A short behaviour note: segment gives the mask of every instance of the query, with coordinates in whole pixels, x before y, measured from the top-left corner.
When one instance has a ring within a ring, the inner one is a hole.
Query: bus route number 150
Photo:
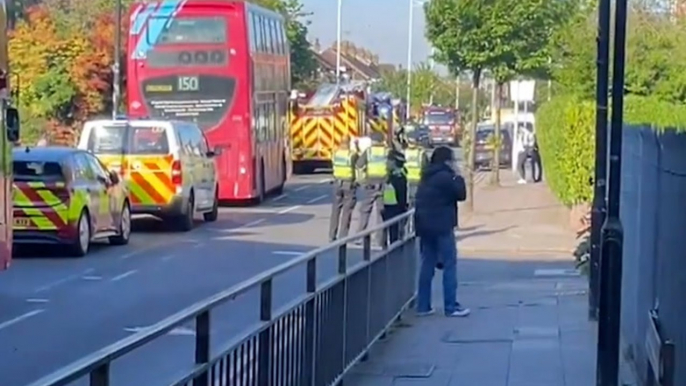
[[[199,80],[197,76],[178,76],[178,91],[199,91]]]

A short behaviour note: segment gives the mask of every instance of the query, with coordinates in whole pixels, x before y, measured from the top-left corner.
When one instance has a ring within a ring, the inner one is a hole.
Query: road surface
[[[218,222],[208,224],[198,221],[196,229],[184,234],[165,232],[156,221],[146,219],[137,222],[129,245],[123,247],[95,246],[86,258],[78,259],[61,256],[17,258],[11,269],[0,276],[0,385],[22,386],[161,320],[166,317],[233,285],[326,243],[330,208],[330,176],[325,174],[295,176],[287,185],[283,195],[270,199],[266,204],[250,208],[222,208]],[[114,363],[113,368],[114,386],[146,385],[151,386],[170,384],[180,372],[193,366],[193,325],[189,324]],[[258,291],[237,298],[212,314],[213,348],[215,352],[258,319]],[[278,278],[274,284],[274,304],[277,308],[303,293],[305,288],[305,267],[300,267]],[[320,282],[334,276],[337,264],[333,252],[321,257],[318,267]],[[349,267],[361,260],[361,251],[353,250],[348,253]],[[85,380],[74,385],[87,385]]]
[[[258,207],[246,208],[223,208],[216,223],[198,223],[195,230],[184,234],[163,232],[155,222],[140,220],[129,245],[122,247],[98,246],[84,259],[55,256],[38,258],[28,257],[17,259],[11,269],[0,275],[0,385],[22,386],[59,368],[160,320],[192,304],[325,243],[327,238],[331,188],[329,175],[294,176],[283,194]],[[113,367],[114,385],[142,385],[151,386],[168,384],[180,370],[191,367],[193,355],[193,333],[191,324],[116,362]],[[221,308],[212,316],[213,344],[216,349],[258,320],[258,296],[256,292],[247,294]],[[277,279],[274,284],[276,308],[305,291],[305,271],[303,266]],[[319,267],[320,281],[335,274],[335,257],[333,253],[322,257]],[[351,265],[360,260],[360,250],[352,253]]]

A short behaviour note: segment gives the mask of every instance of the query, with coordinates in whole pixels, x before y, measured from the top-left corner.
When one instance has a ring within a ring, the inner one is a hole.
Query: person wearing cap
[[[368,137],[371,139],[371,146],[361,153],[357,163],[359,179],[364,195],[359,208],[360,217],[358,227],[358,232],[362,232],[369,226],[371,217],[373,213],[380,220],[382,216],[383,202],[383,189],[387,176],[387,169],[388,149],[385,143],[383,133],[375,132]],[[378,243],[382,243],[382,235],[378,234]]]
[[[415,210],[414,218],[416,234],[419,238],[420,246],[421,264],[418,283],[417,302],[417,313],[422,316],[434,313],[432,306],[432,282],[436,269],[443,267],[443,289],[444,311],[445,315],[451,317],[464,317],[469,315],[470,310],[462,306],[457,300],[457,251],[454,231],[457,225],[458,213],[458,202],[466,200],[466,192],[465,181],[453,168],[453,153],[450,148],[442,146],[434,150],[429,164],[422,170],[421,179],[416,193]]]
[[[329,230],[329,241],[332,242],[340,238],[344,238],[348,235],[351,223],[352,214],[357,201],[356,193],[358,184],[357,177],[357,165],[359,154],[355,146],[351,146],[351,138],[345,135],[341,140],[340,146],[335,150],[332,161],[333,168],[334,186],[332,205]]]
[[[387,178],[383,187],[383,209],[381,215],[384,222],[401,215],[407,211],[408,207],[407,180],[407,171],[404,164],[404,159],[393,153],[397,151],[392,148],[388,155],[387,166]],[[400,221],[388,227],[388,230],[384,232],[383,240],[384,245],[389,245],[396,241],[401,237],[405,222]]]

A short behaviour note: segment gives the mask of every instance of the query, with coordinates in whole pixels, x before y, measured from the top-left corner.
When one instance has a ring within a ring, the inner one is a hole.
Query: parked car
[[[94,155],[82,150],[63,147],[14,148],[13,171],[14,175],[13,192],[13,204],[14,216],[13,231],[15,244],[51,244],[66,245],[74,255],[79,257],[87,255],[91,241],[108,238],[111,245],[124,245],[128,243],[131,230],[131,210],[126,187],[115,172],[110,172]]]
[[[474,155],[475,166],[480,169],[491,169],[494,155],[494,144],[495,125],[491,123],[478,124],[476,135],[475,153]],[[512,163],[512,140],[511,133],[505,128],[501,126],[500,133],[501,142],[500,151],[500,167],[511,167]]]

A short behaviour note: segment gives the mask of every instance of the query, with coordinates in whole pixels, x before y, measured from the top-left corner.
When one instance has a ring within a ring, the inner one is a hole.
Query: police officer
[[[406,212],[408,208],[407,181],[407,171],[402,160],[392,154],[389,154],[387,179],[384,185],[383,196],[383,200],[384,206],[382,212],[382,217],[383,221],[387,221]],[[387,232],[384,232],[383,242],[389,245],[398,240],[402,234],[401,229],[404,225],[404,221],[394,224],[389,227]]]
[[[406,160],[405,167],[407,171],[408,189],[409,202],[413,203],[417,187],[421,178],[421,170],[428,164],[429,156],[428,146],[425,134],[421,128],[417,128],[408,135],[408,147],[405,151],[405,156]]]
[[[351,147],[351,140],[349,136],[344,136],[339,147],[334,153],[332,163],[333,167],[334,187],[329,232],[329,241],[334,241],[339,238],[343,238],[347,236],[349,232],[353,211],[357,201],[356,193],[358,184],[356,167],[359,156],[357,149]]]
[[[358,162],[358,174],[362,176],[359,180],[364,192],[364,197],[361,202],[360,209],[360,216],[358,232],[362,232],[368,227],[372,213],[375,213],[377,218],[381,219],[381,214],[383,207],[383,189],[387,176],[387,167],[388,149],[385,144],[383,133],[375,132],[369,136],[372,142],[371,147],[363,152]]]

